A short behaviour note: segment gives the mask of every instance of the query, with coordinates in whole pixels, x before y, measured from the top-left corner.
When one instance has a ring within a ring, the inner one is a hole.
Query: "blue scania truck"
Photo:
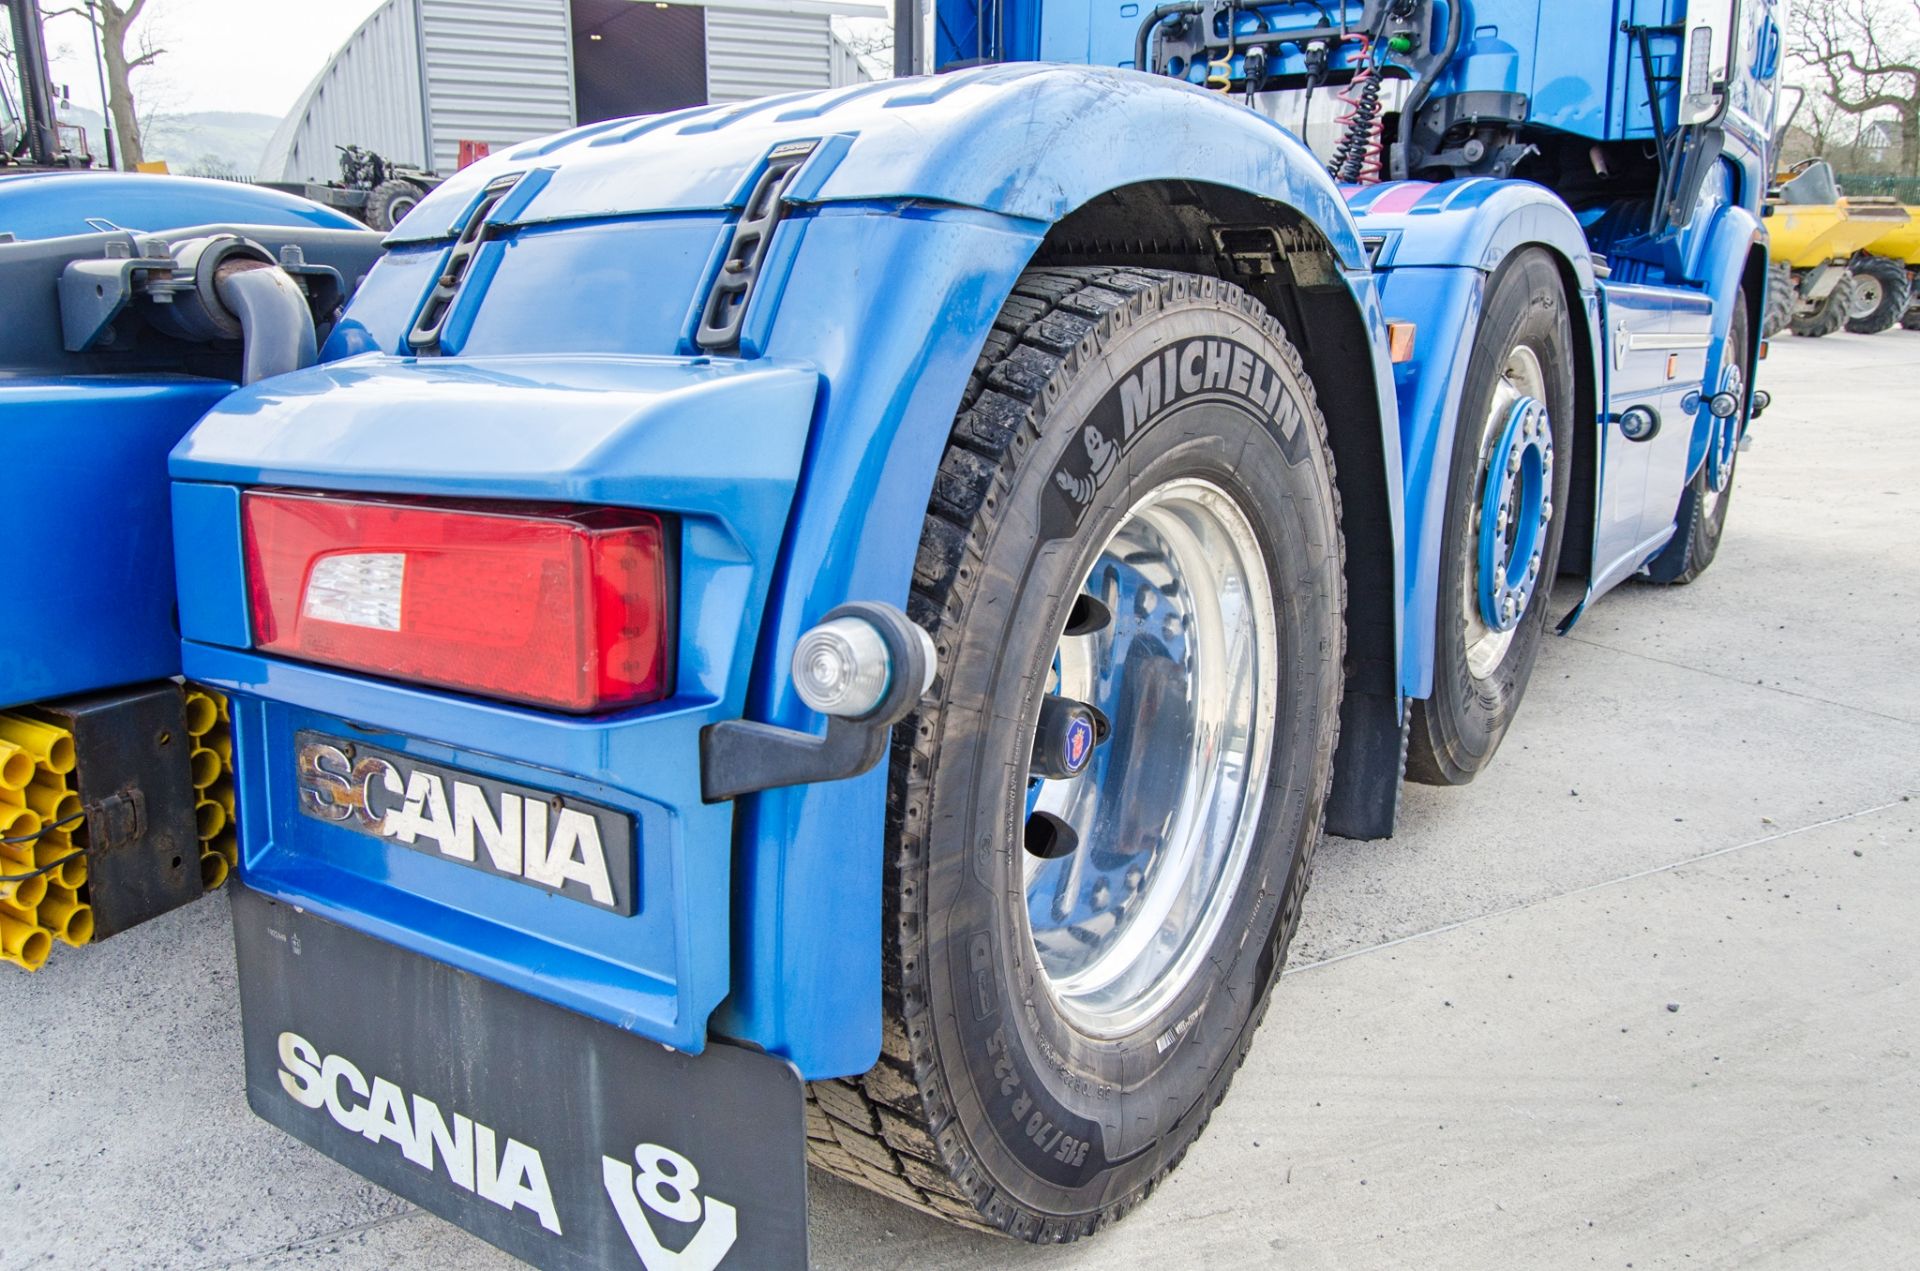
[[[1761,213],[1781,39],[1773,0],[1171,0],[1156,7],[1059,0],[901,0],[898,80],[593,125],[503,150],[445,182],[399,225],[309,366],[222,394],[170,459],[184,671],[232,697],[243,859],[235,907],[249,1097],[258,1113],[365,1175],[540,1266],[762,1267],[805,1261],[804,1161],[951,1220],[1041,1243],[1090,1236],[1139,1204],[1200,1134],[1268,1010],[1322,834],[1390,835],[1402,782],[1465,783],[1493,759],[1547,634],[1624,580],[1687,583],[1715,558],[1754,393],[1767,254]]]

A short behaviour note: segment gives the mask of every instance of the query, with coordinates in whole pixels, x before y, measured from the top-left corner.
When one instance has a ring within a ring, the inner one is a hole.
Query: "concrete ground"
[[[1032,1249],[951,1229],[824,1176],[813,1177],[812,1248],[819,1267],[1057,1268],[1130,1266],[1441,1267],[1904,1267],[1920,1264],[1920,985],[1913,949],[1920,922],[1920,588],[1920,332],[1777,342],[1759,381],[1775,398],[1742,465],[1726,543],[1713,570],[1688,589],[1623,588],[1599,605],[1570,639],[1551,641],[1498,765],[1470,789],[1408,789],[1402,832],[1391,842],[1326,844],[1290,969],[1246,1066],[1203,1139],[1152,1201],[1110,1234],[1066,1249]],[[0,1267],[492,1268],[511,1260],[350,1174],[251,1116],[242,1097],[238,1020],[225,898],[216,897],[92,949],[60,951],[38,976],[0,975]]]

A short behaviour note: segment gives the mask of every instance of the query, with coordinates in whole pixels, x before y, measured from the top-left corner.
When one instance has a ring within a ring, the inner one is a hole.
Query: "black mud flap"
[[[802,1082],[789,1063],[719,1043],[697,1056],[681,1053],[238,887],[233,894],[249,1103],[260,1116],[364,1176],[538,1267],[560,1269],[642,1268],[646,1271],[709,1271],[713,1268],[804,1268],[808,1261]]]

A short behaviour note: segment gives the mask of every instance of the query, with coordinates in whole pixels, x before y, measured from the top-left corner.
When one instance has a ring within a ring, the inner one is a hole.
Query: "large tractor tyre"
[[[1858,334],[1876,334],[1894,327],[1907,312],[1911,287],[1903,262],[1880,256],[1862,256],[1854,262],[1851,270],[1854,292],[1845,326],[1847,331]]]
[[[1763,318],[1764,337],[1772,338],[1790,330],[1798,305],[1798,293],[1791,269],[1787,264],[1773,263],[1768,268],[1768,290]]]
[[[405,179],[395,178],[381,183],[370,191],[364,211],[364,218],[369,227],[380,232],[391,231],[425,196],[425,192],[419,185]]]
[[[1730,505],[1741,432],[1737,419],[1718,422],[1703,463],[1684,490],[1678,507],[1673,538],[1646,564],[1641,577],[1652,583],[1679,585],[1690,583],[1709,567],[1717,553]],[[1736,352],[1737,396],[1742,397],[1751,372],[1746,292],[1742,289],[1737,294],[1727,343]]]
[[[894,733],[885,882],[883,1054],[864,1076],[811,1086],[808,1135],[814,1163],[913,1206],[1040,1244],[1078,1239],[1114,1221],[1141,1201],[1197,1138],[1243,1059],[1295,929],[1328,793],[1343,685],[1343,549],[1331,454],[1314,389],[1279,323],[1243,290],[1215,278],[1134,268],[1030,269],[997,318],[951,433],[922,532],[909,610],[936,639],[939,671],[932,691]]]
[[[1848,271],[1812,313],[1796,316],[1791,325],[1793,335],[1810,338],[1819,338],[1836,332],[1842,329],[1851,313],[1856,280]]]
[[[1511,256],[1495,274],[1469,359],[1451,459],[1440,553],[1432,696],[1413,704],[1406,771],[1412,780],[1439,785],[1465,784],[1490,763],[1524,696],[1548,618],[1551,588],[1558,566],[1573,456],[1574,383],[1571,321],[1559,272],[1547,252],[1534,247]]]

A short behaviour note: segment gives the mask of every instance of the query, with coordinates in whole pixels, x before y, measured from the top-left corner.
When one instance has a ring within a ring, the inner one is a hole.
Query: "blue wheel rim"
[[[1552,510],[1551,493],[1553,463],[1552,425],[1544,404],[1532,397],[1522,397],[1513,404],[1488,459],[1486,484],[1481,500],[1478,551],[1478,598],[1481,619],[1495,632],[1513,631],[1527,610],[1539,581]]]

